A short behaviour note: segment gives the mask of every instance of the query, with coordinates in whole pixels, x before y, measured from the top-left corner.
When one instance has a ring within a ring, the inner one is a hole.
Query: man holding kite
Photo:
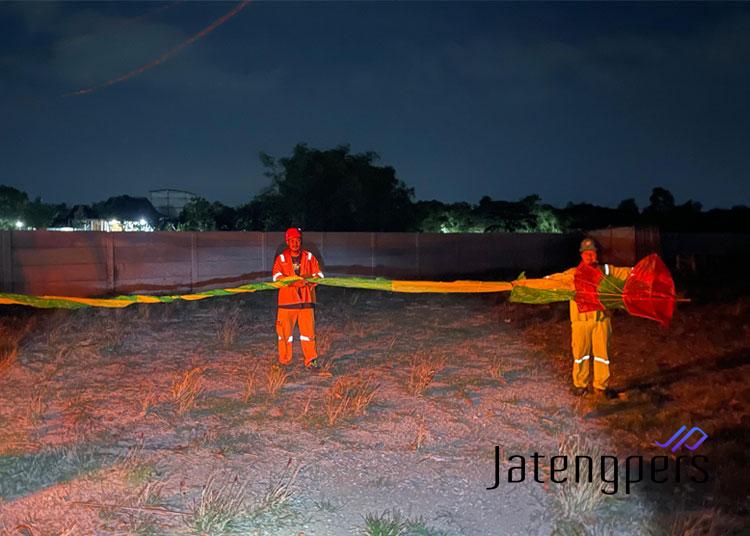
[[[569,301],[572,338],[573,370],[573,393],[580,396],[586,393],[590,382],[590,363],[593,363],[593,380],[591,384],[595,393],[611,398],[617,398],[616,392],[608,389],[608,382],[610,378],[608,344],[612,332],[611,321],[611,309],[593,305],[588,302],[595,302],[600,305],[607,301],[608,295],[621,296],[623,287],[631,272],[631,268],[614,266],[607,264],[599,265],[596,242],[587,237],[580,244],[581,263],[577,266],[559,274],[547,276],[547,279],[556,279],[561,281],[572,282],[576,290],[576,298]]]
[[[286,366],[292,362],[292,351],[293,331],[295,324],[299,324],[299,336],[304,356],[304,363],[307,368],[318,368],[314,323],[314,310],[316,302],[315,289],[316,284],[305,280],[312,277],[320,278],[324,277],[316,257],[310,252],[301,248],[303,238],[299,228],[289,228],[285,234],[286,249],[276,257],[271,275],[274,282],[291,277],[298,280],[280,288],[278,292],[278,308],[276,326],[278,340],[279,362]]]

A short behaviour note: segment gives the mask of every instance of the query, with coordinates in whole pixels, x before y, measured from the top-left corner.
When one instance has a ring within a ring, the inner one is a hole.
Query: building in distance
[[[196,194],[187,191],[174,189],[158,189],[149,191],[149,196],[151,203],[160,214],[170,219],[175,220],[179,217],[182,210],[187,204],[198,197]]]

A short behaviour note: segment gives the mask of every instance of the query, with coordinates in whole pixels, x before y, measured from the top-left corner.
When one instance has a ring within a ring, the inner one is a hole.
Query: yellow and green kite
[[[456,281],[450,282],[395,280],[380,278],[342,277],[320,278],[309,278],[308,281],[326,286],[412,293],[474,293],[511,292],[510,301],[519,303],[538,304],[575,300],[581,310],[625,309],[631,314],[655,320],[666,326],[672,317],[676,299],[673,281],[667,268],[658,256],[653,254],[640,261],[633,269],[630,276],[626,281],[602,274],[600,270],[580,265],[576,270],[573,278],[560,275],[539,279],[526,279],[523,275],[514,281]],[[56,308],[73,309],[85,307],[97,307],[120,308],[135,304],[169,303],[180,300],[188,301],[260,291],[277,289],[301,278],[290,277],[273,282],[255,282],[232,288],[211,290],[188,294],[166,295],[128,295],[105,298],[94,298],[59,296],[34,296],[22,294],[0,293],[0,304],[13,304],[44,308]]]

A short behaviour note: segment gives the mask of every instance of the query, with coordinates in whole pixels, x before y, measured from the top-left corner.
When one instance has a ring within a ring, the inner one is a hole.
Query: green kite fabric
[[[74,309],[84,307],[99,307],[120,308],[139,303],[170,303],[176,301],[194,301],[219,296],[225,296],[267,290],[274,290],[301,279],[296,276],[273,282],[256,282],[232,288],[211,290],[189,294],[169,295],[127,295],[104,298],[92,298],[61,296],[35,296],[22,294],[0,293],[0,304],[13,304],[24,305],[40,308],[61,308]],[[333,278],[308,278],[310,282],[326,286],[397,292],[423,293],[430,292],[452,293],[459,292],[494,292],[511,289],[511,283],[502,282],[465,281],[445,282],[391,280],[383,278],[365,278],[353,277]]]
[[[541,279],[526,279],[524,273],[512,282],[462,281],[445,282],[431,281],[409,281],[378,278],[345,277],[309,278],[310,282],[325,286],[411,293],[478,293],[511,291],[510,301],[529,304],[543,304],[573,300],[585,307],[599,309],[625,309],[631,314],[655,320],[666,326],[671,318],[676,299],[671,276],[661,260],[654,254],[645,258],[637,264],[627,282],[607,275],[598,275],[592,282],[591,290],[584,291],[577,287],[570,277],[551,276]],[[12,304],[43,308],[76,309],[86,307],[120,308],[139,303],[143,304],[201,300],[213,297],[277,289],[301,279],[297,277],[289,277],[273,282],[256,282],[232,288],[211,290],[189,294],[167,295],[130,295],[105,298],[94,298],[59,296],[37,296],[9,293],[0,293],[0,304]]]

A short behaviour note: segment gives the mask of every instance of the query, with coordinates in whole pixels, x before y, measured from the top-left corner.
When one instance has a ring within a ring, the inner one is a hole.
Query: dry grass
[[[335,330],[329,329],[321,331],[316,337],[316,347],[318,354],[319,374],[326,376],[332,376],[333,374],[332,370],[336,359],[331,353],[331,349],[335,338]]]
[[[187,524],[194,533],[207,536],[229,534],[256,534],[253,530],[257,530],[257,534],[264,534],[261,529],[268,528],[278,529],[291,514],[287,507],[294,494],[294,485],[301,469],[301,465],[293,466],[290,458],[284,472],[269,479],[267,492],[256,502],[249,504],[246,497],[249,480],[241,481],[236,477],[228,481],[220,487],[216,485],[216,473],[211,475],[186,520]]]
[[[102,350],[112,352],[121,348],[125,341],[128,331],[126,324],[123,317],[124,311],[118,309],[113,312],[109,311],[105,311],[106,316],[101,324],[95,327]]]
[[[380,388],[380,384],[374,384],[372,376],[368,376],[359,379],[352,387],[351,404],[355,415],[360,415],[365,414],[367,409],[375,398]]]
[[[350,336],[354,336],[359,339],[365,338],[367,334],[367,325],[363,322],[357,321],[352,319],[348,319],[344,331]]]
[[[266,392],[270,398],[274,398],[287,381],[288,377],[287,371],[281,365],[273,364],[266,373]]]
[[[240,308],[235,306],[227,310],[218,310],[218,324],[216,330],[217,341],[224,347],[230,347],[235,343],[240,330],[241,322],[241,313]]]
[[[158,402],[158,398],[156,394],[152,392],[149,392],[141,399],[140,404],[140,417],[143,418],[152,413],[154,406]]]
[[[21,341],[30,331],[36,322],[30,321],[17,321],[6,324],[0,325],[0,377],[6,375],[8,371],[17,361]]]
[[[48,407],[46,390],[39,393],[33,397],[29,405],[26,416],[26,420],[33,425],[39,424],[43,419]]]
[[[412,450],[418,450],[422,448],[426,441],[429,437],[429,432],[424,422],[420,422],[415,438],[410,444],[409,447]]]
[[[157,476],[158,471],[155,465],[145,460],[143,454],[144,446],[145,442],[142,436],[137,442],[128,448],[125,454],[117,464],[119,468],[123,473],[123,480],[132,485],[139,486],[143,484],[149,483]]]
[[[18,356],[18,341],[6,339],[4,336],[0,341],[0,376],[5,376],[10,368],[15,364]]]
[[[496,355],[491,358],[489,366],[489,373],[490,377],[503,383],[506,383],[503,376],[503,372],[505,369],[505,360],[500,356]]]
[[[339,327],[360,310],[343,311],[334,331],[319,337],[319,350],[328,352],[320,363],[336,371],[336,377],[324,380],[312,375],[299,378],[287,368],[269,372],[270,360],[248,363],[246,354],[261,356],[274,345],[264,337],[252,338],[243,332],[237,335],[244,351],[220,351],[211,309],[190,309],[180,303],[155,307],[150,320],[159,328],[132,337],[133,347],[116,358],[80,361],[81,345],[97,338],[87,327],[95,313],[69,315],[66,331],[59,329],[55,348],[45,348],[45,333],[19,345],[17,365],[10,369],[11,377],[1,384],[9,418],[1,421],[6,430],[0,432],[0,443],[8,443],[13,449],[5,458],[18,466],[12,478],[0,478],[0,489],[41,505],[46,495],[59,492],[52,484],[64,483],[80,496],[103,501],[102,490],[111,489],[116,501],[140,510],[120,509],[114,523],[107,522],[118,533],[151,534],[161,530],[163,534],[190,533],[200,522],[205,534],[236,533],[255,535],[281,533],[278,526],[264,530],[277,516],[252,516],[278,507],[282,516],[304,507],[303,517],[310,516],[310,496],[287,498],[292,493],[281,478],[261,483],[277,451],[271,438],[293,434],[301,428],[335,426],[326,430],[303,430],[299,437],[306,462],[317,463],[320,453],[383,442],[392,453],[426,459],[450,457],[444,449],[452,441],[471,440],[460,436],[469,417],[487,409],[487,434],[477,427],[477,437],[489,437],[495,430],[506,431],[519,419],[567,422],[576,428],[579,415],[592,410],[591,399],[569,401],[554,378],[547,383],[555,387],[545,407],[533,403],[541,381],[532,382],[533,365],[522,369],[516,362],[523,346],[509,334],[508,348],[504,348],[505,333],[474,343],[481,330],[456,332],[456,339],[440,349],[439,343],[448,338],[443,331],[411,331],[405,340],[394,334],[416,315],[397,316],[395,310],[373,311],[378,330],[368,327],[367,339],[350,358],[345,351],[346,335]],[[597,487],[582,484],[548,487],[549,513],[561,517],[587,511],[586,518],[605,517],[620,501],[609,502]],[[70,396],[82,387],[89,402],[79,395],[70,417],[85,423],[95,408],[97,429],[105,433],[112,418],[112,434],[92,437],[91,448],[83,444],[70,454],[48,449],[45,441],[69,441],[65,409]],[[202,380],[211,397],[196,394],[189,420],[175,419],[178,403],[172,401],[174,384],[188,385],[185,372],[200,364],[211,365]],[[619,421],[634,414],[633,431],[652,429],[641,410],[658,393],[670,394],[683,403],[676,385],[633,390],[632,398],[645,403],[630,409],[625,405],[615,416]],[[121,444],[131,444],[140,432],[157,451],[142,457],[130,454],[126,472],[112,466],[111,453],[123,453]],[[154,491],[163,471],[169,471],[165,506],[188,513],[195,524],[186,529],[178,516],[167,517],[141,505],[163,504]],[[256,475],[242,474],[232,483],[218,475],[202,498],[200,489],[213,469],[247,466],[248,460],[255,460],[260,471]],[[69,524],[68,518],[52,519],[58,514],[42,509],[33,531],[58,535]],[[726,382],[718,392],[726,404],[744,403],[742,382]],[[456,361],[468,355],[475,359],[466,366],[444,368],[441,360],[431,360],[430,349],[436,349],[439,356],[455,351]],[[480,401],[480,408],[466,412],[448,397],[462,385],[461,395]],[[398,502],[406,497],[394,480],[373,491]],[[130,370],[142,366],[137,392],[128,392],[135,386],[116,369],[120,361]],[[715,410],[707,393],[691,390],[697,396],[694,405],[706,414]],[[46,411],[39,386],[54,364],[60,373],[50,380]],[[672,528],[667,534],[694,534],[707,520],[691,519],[689,526]],[[353,506],[336,515],[353,529],[361,512]],[[173,368],[190,354],[211,355],[217,356],[210,364],[199,361]],[[90,526],[77,528],[78,533],[94,533],[88,527],[101,522],[94,511],[79,516]],[[329,526],[320,518],[314,518],[305,533],[326,533]],[[562,428],[544,427],[545,443],[563,433]],[[244,497],[231,494],[245,478],[251,478]],[[172,326],[163,325],[160,312],[176,310]],[[16,426],[28,413],[30,421],[42,420],[44,427]],[[239,504],[222,529],[221,517],[233,509],[220,506],[224,496],[224,505]],[[567,447],[571,454],[594,454],[588,446]],[[565,353],[565,341],[557,340],[553,362]],[[144,516],[128,526],[125,512],[142,512]],[[596,422],[580,421],[580,434],[596,429]],[[568,381],[569,360],[560,358],[563,380]],[[512,390],[497,389],[503,375],[514,385]],[[439,312],[443,324],[458,314],[454,311]],[[29,439],[8,436],[14,427],[29,435]],[[278,373],[277,388],[268,389],[269,376]],[[24,504],[2,504],[16,515]],[[15,383],[18,378],[35,383],[31,390]],[[356,378],[374,367],[379,376]],[[143,498],[127,504],[125,498],[142,492]],[[122,322],[139,322],[137,310]],[[520,434],[511,444],[526,441],[526,434]],[[625,335],[615,339],[621,352]],[[262,402],[256,411],[244,404]],[[184,459],[195,460],[194,466],[184,467]],[[159,516],[152,526],[146,514]],[[332,442],[320,448],[318,438]],[[739,419],[741,408],[728,416]],[[551,413],[559,401],[560,415]],[[116,478],[104,479],[112,468]],[[536,438],[536,431],[529,431],[528,440]],[[271,308],[258,317],[271,317]],[[386,362],[386,349],[395,351]],[[280,394],[272,401],[265,393]],[[658,414],[660,422],[665,415],[663,407]],[[342,356],[331,366],[334,354]],[[615,379],[627,383],[624,374]],[[173,417],[161,424],[161,416]],[[519,344],[518,354],[510,343]],[[366,418],[351,419],[369,412]],[[477,508],[478,515],[490,512]],[[567,403],[584,405],[576,409]],[[384,384],[378,391],[375,381]],[[511,404],[500,402],[511,397]],[[245,433],[227,433],[228,429]]]
[[[662,525],[650,528],[649,533],[654,536],[717,536],[729,534],[738,534],[741,529],[741,524],[737,521],[732,519],[719,508],[714,508],[696,511],[681,511],[670,514]]]
[[[303,407],[299,417],[302,418],[306,417],[308,414],[311,406],[312,400],[312,392],[308,397]]]
[[[408,380],[407,389],[413,396],[421,396],[427,388],[432,382],[436,374],[445,367],[445,361],[441,358],[432,358],[422,355],[414,358],[411,363],[410,372]]]
[[[163,534],[159,527],[160,524],[156,516],[151,513],[152,511],[161,512],[168,511],[163,505],[164,501],[162,497],[163,493],[163,485],[151,482],[147,482],[130,500],[134,508],[126,514],[126,521],[129,529],[129,533],[141,536]]]
[[[269,481],[268,488],[266,492],[257,506],[258,510],[266,512],[271,511],[275,511],[287,504],[294,495],[294,486],[299,473],[302,468],[302,464],[293,465],[291,457],[287,463],[285,470],[280,475],[272,475]]]
[[[244,377],[243,382],[243,396],[242,398],[245,403],[249,403],[253,397],[257,394],[258,379],[257,378],[257,370],[254,366],[254,368],[247,372]]]
[[[406,516],[395,507],[394,509],[378,514],[369,513],[363,516],[365,524],[357,533],[366,536],[448,536],[445,532],[433,528],[427,525],[422,517],[414,518],[410,518]]]
[[[597,466],[602,455],[602,450],[595,444],[576,435],[572,435],[563,439],[559,442],[559,453],[573,461],[577,455],[584,453],[595,461],[592,469],[593,477],[591,482],[584,478],[580,482],[569,485],[563,485],[555,486],[555,496],[557,509],[563,518],[576,520],[592,512],[611,497],[601,492],[603,487],[609,486],[602,477],[602,472]],[[614,475],[614,468],[608,468],[604,476],[611,481]]]
[[[316,336],[316,346],[319,356],[327,356],[329,353],[333,343],[335,331],[331,329],[324,330],[320,330]]]
[[[174,382],[172,388],[172,395],[179,414],[183,414],[193,408],[197,398],[203,392],[202,379],[205,367],[194,367],[194,368],[177,377]]]
[[[216,473],[210,475],[201,492],[199,499],[194,503],[191,514],[186,520],[187,524],[195,533],[203,535],[214,535],[232,533],[241,528],[238,525],[248,513],[245,496],[248,481],[240,482],[236,478],[220,486],[216,485]]]
[[[380,386],[374,383],[372,376],[345,376],[337,379],[327,392],[324,399],[324,406],[328,424],[333,427],[341,419],[349,414],[353,416],[363,415],[376,396]]]
[[[70,322],[66,320],[65,316],[67,312],[62,310],[55,310],[51,315],[49,320],[44,327],[44,344],[50,348],[56,348],[58,347],[66,332],[70,326]]]
[[[94,408],[91,402],[83,391],[79,391],[68,400],[64,413],[65,419],[70,425],[79,439],[84,440],[91,431],[96,420],[94,413]]]
[[[138,319],[144,323],[148,323],[151,317],[151,313],[153,306],[152,304],[139,304],[135,307],[137,307]]]
[[[33,514],[29,514],[24,521],[14,526],[12,530],[6,527],[2,527],[3,529],[2,536],[40,536],[47,533],[37,528],[37,522],[33,519]],[[57,533],[57,536],[73,536],[76,534],[77,526],[75,522],[69,527],[65,528],[61,532]]]
[[[345,413],[349,406],[350,402],[348,395],[339,396],[336,387],[335,383],[327,392],[324,399],[324,407],[326,414],[328,426],[334,426]]]
[[[127,469],[137,465],[142,455],[145,442],[144,438],[142,436],[135,444],[129,446],[119,462],[123,469]]]
[[[333,376],[333,371],[332,373],[334,363],[336,359],[332,357],[322,358],[318,358],[319,368],[319,375],[328,376]]]

